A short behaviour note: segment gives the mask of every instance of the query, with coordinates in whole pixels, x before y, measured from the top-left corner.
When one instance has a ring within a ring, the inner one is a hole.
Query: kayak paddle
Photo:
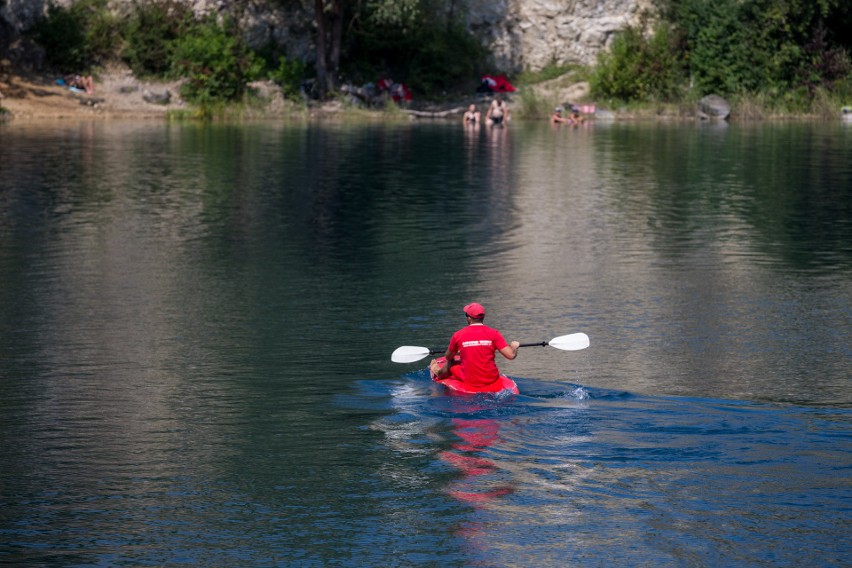
[[[519,347],[544,346],[550,346],[562,350],[575,351],[587,348],[590,344],[589,337],[584,333],[576,333],[574,334],[560,336],[547,341],[520,344]],[[422,359],[430,355],[443,354],[445,350],[431,350],[425,347],[411,346],[401,346],[392,353],[391,360],[397,363],[411,363]]]

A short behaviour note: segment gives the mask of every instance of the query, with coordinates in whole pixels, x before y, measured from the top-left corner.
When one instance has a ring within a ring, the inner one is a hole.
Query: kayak
[[[492,393],[502,392],[507,390],[515,394],[519,394],[518,388],[515,382],[510,378],[501,374],[498,379],[489,385],[481,386],[474,386],[454,378],[450,378],[438,380],[430,368],[430,376],[433,381],[445,386],[454,392],[465,394]],[[447,360],[443,356],[435,360],[442,365]]]

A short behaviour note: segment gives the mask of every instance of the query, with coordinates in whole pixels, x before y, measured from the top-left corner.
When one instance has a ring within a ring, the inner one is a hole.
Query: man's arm
[[[518,349],[520,345],[519,341],[512,341],[510,344],[500,350],[500,352],[506,359],[512,360],[516,358],[518,353]]]
[[[452,350],[452,347],[449,347],[444,356],[445,358],[445,364],[437,370],[433,370],[439,379],[445,378],[450,372],[450,368],[456,354],[456,351]]]

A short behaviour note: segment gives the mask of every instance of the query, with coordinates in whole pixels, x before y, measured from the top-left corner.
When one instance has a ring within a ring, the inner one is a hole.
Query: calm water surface
[[[292,125],[173,125],[149,122],[72,122],[0,124],[0,563],[37,566],[585,566],[850,565],[852,482],[852,127],[828,124],[752,125],[595,125],[574,129],[516,123],[502,129],[466,130],[456,124],[416,123],[402,126]],[[531,347],[500,367],[518,380],[521,396],[453,398],[431,385],[423,363],[394,365],[389,353],[404,343],[441,349],[462,321],[461,306],[474,299],[509,339],[532,342],[581,331],[591,336],[591,347],[581,353]]]

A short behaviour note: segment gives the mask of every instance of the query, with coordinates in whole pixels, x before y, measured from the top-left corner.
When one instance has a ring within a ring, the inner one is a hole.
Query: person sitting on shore
[[[91,75],[83,76],[75,74],[64,77],[65,83],[70,88],[74,88],[82,90],[91,95],[94,91],[94,83]]]
[[[475,104],[470,104],[468,111],[465,112],[463,116],[463,124],[479,124],[481,119],[481,114],[476,108]]]

